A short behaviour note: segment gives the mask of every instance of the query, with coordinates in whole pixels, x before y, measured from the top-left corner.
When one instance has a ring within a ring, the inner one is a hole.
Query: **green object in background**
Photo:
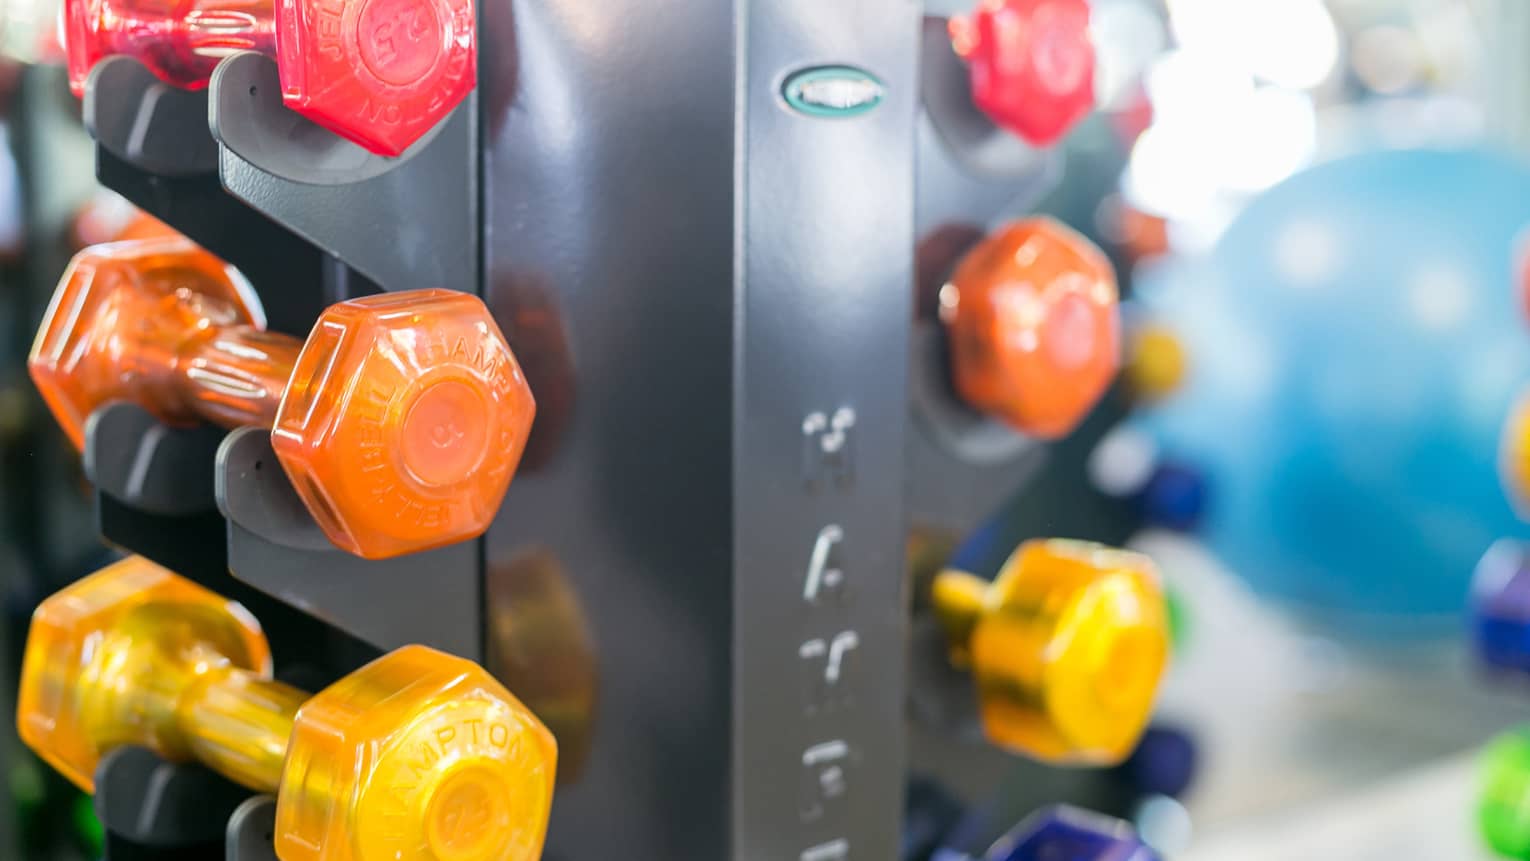
[[[38,764],[28,756],[19,759],[8,772],[7,781],[17,833],[17,842],[23,857],[31,857],[42,851],[48,846],[50,831],[48,826],[46,805],[47,785]]]
[[[1494,851],[1508,858],[1530,860],[1530,726],[1521,726],[1494,739],[1484,750],[1481,768],[1481,785],[1476,814],[1481,832]]]
[[[1188,633],[1189,621],[1188,612],[1184,601],[1178,591],[1166,585],[1164,591],[1171,650],[1175,654],[1182,650]]]
[[[83,794],[76,794],[72,806],[73,833],[80,847],[89,858],[101,858],[104,851],[104,829],[97,817],[91,797]]]
[[[8,781],[11,799],[18,814],[25,814],[36,810],[43,803],[46,791],[41,774],[35,763],[29,759],[23,759],[14,766],[10,772]]]

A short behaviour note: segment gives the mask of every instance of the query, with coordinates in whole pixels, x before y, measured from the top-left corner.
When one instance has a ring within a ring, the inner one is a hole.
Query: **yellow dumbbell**
[[[25,743],[82,789],[92,792],[95,768],[102,754],[121,745],[143,745],[174,761],[196,760],[253,790],[276,793],[275,851],[283,861],[532,861],[540,857],[551,802],[557,753],[552,735],[522,704],[476,664],[420,646],[407,646],[380,658],[312,697],[272,678],[269,648],[255,620],[240,606],[141,558],[129,558],[78,582],[46,600],[35,613],[24,654],[17,725]]]
[[[1149,719],[1169,650],[1167,612],[1156,568],[1145,555],[1078,541],[1027,541],[1014,552],[991,583],[971,574],[949,569],[939,572],[932,584],[932,603],[946,633],[952,664],[972,672],[978,690],[980,715],[986,736],[997,746],[1049,762],[1063,764],[1112,764],[1130,754]]]

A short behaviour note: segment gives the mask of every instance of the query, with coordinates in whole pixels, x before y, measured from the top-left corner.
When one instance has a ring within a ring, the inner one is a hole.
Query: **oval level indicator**
[[[883,97],[882,83],[871,73],[850,66],[833,65],[811,67],[788,75],[782,89],[782,95],[789,106],[801,113],[813,116],[835,118],[853,117],[870,111],[880,103]]]

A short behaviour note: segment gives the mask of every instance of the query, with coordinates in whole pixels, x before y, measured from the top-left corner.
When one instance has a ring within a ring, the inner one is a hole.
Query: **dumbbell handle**
[[[299,707],[311,695],[288,685],[242,669],[224,668],[203,674],[195,685],[181,694],[176,712],[177,723],[191,755],[199,762],[238,783],[259,792],[274,793],[280,782],[285,756]]]
[[[127,377],[141,387],[138,402],[159,406],[164,418],[183,421],[200,419],[230,428],[252,425],[271,427],[303,344],[291,336],[263,331],[244,325],[207,329],[174,345],[158,345],[126,357],[136,377]]]
[[[972,574],[947,567],[940,571],[931,583],[931,597],[935,613],[946,634],[953,662],[960,666],[965,666],[971,661],[966,647],[981,616],[988,582]]]
[[[101,28],[95,32],[94,56],[123,54],[137,57],[162,78],[179,87],[204,88],[218,63],[234,51],[255,51],[275,56],[274,4],[269,0],[195,0],[188,4],[167,4],[153,0],[129,0],[111,3],[110,17],[132,20],[137,26]],[[91,27],[90,18],[103,19],[106,5],[102,0],[69,0],[68,7],[79,6]]]
[[[216,641],[187,639],[172,649],[150,646],[158,630],[175,625],[175,612],[186,612],[182,607],[126,619],[104,633],[83,673],[66,667],[48,667],[45,683],[59,690],[78,690],[79,722],[88,729],[100,751],[127,744],[144,746],[173,761],[195,760],[243,785],[260,792],[274,792],[279,784],[286,751],[299,707],[311,695],[260,673],[239,667]]]
[[[1047,606],[1046,594],[1038,590],[1036,594],[1027,596],[1031,600],[1013,600],[1004,611],[1016,624],[1008,628],[1010,640],[1005,651],[1009,678],[1030,697],[1039,697],[1043,685],[1049,642],[1052,637],[1058,608]],[[971,663],[971,639],[983,614],[990,582],[971,573],[949,568],[941,571],[932,583],[932,598],[936,614],[947,634],[950,658],[955,666],[966,669]]]

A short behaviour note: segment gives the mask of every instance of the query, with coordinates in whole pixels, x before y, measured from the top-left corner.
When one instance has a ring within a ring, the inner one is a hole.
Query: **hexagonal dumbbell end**
[[[1061,437],[1081,421],[1110,385],[1120,362],[1120,325],[1117,288],[1113,270],[1103,253],[1080,234],[1048,218],[1020,220],[996,231],[967,254],[940,293],[941,315],[947,328],[955,387],[963,399],[975,409],[991,414],[1020,431],[1043,438]]]
[[[71,86],[79,96],[94,63],[109,55],[133,55],[169,84],[192,89],[204,88],[219,61],[236,50],[254,50],[276,57],[285,104],[314,122],[377,153],[396,157],[448,115],[476,85],[476,32],[473,0],[199,0],[175,5],[146,0],[65,0],[63,16]]]
[[[142,404],[167,424],[194,424],[198,417],[175,392],[174,369],[166,358],[202,331],[232,326],[264,326],[264,315],[254,291],[236,270],[184,238],[164,238],[89,247],[75,256],[55,292],[29,356],[29,374],[62,427],[76,447],[83,447],[85,422],[91,412],[109,400],[126,399]]]
[[[483,303],[472,295],[440,290],[374,296],[333,305],[322,314],[299,356],[275,419],[271,442],[292,483],[332,541],[359,556],[378,558],[444,545],[482,534],[496,513],[527,442],[536,406],[519,366]]]
[[[473,0],[279,0],[276,16],[276,49],[285,104],[318,124],[381,155],[397,156],[447,116],[476,85],[476,32]]]
[[[554,786],[557,750],[552,735],[524,706],[474,663],[414,645],[389,653],[305,702],[297,716],[278,794],[275,834],[276,853],[285,861],[531,861],[540,857]]]
[[[982,0],[971,16],[950,18],[949,27],[954,50],[969,63],[973,102],[997,125],[1040,147],[1057,141],[1093,109],[1095,54],[1089,31],[1089,6],[1087,0]]]
[[[1159,857],[1136,833],[1130,824],[1114,818],[1068,806],[1057,806],[1034,813],[1000,840],[983,856],[985,861],[1159,861]]]
[[[1043,540],[1022,543],[991,583],[967,573],[948,569],[938,574],[933,583],[932,603],[946,631],[953,665],[971,670],[977,688],[982,725],[989,740],[1003,748],[1057,764],[1118,764],[1133,750],[1149,719],[1169,650],[1169,625],[1158,573],[1151,560],[1140,554],[1077,541]]]
[[[206,655],[207,667],[238,668],[269,677],[271,666],[269,647],[257,623],[244,608],[139,557],[131,557],[76,582],[43,602],[36,610],[27,637],[17,703],[17,727],[25,744],[87,793],[93,791],[95,770],[102,756],[117,744],[154,744],[163,751],[183,759],[192,756],[185,740],[169,729],[154,725],[152,717],[174,714],[175,694],[163,699],[164,692],[185,689],[197,675],[198,667],[183,660],[188,655]]]

